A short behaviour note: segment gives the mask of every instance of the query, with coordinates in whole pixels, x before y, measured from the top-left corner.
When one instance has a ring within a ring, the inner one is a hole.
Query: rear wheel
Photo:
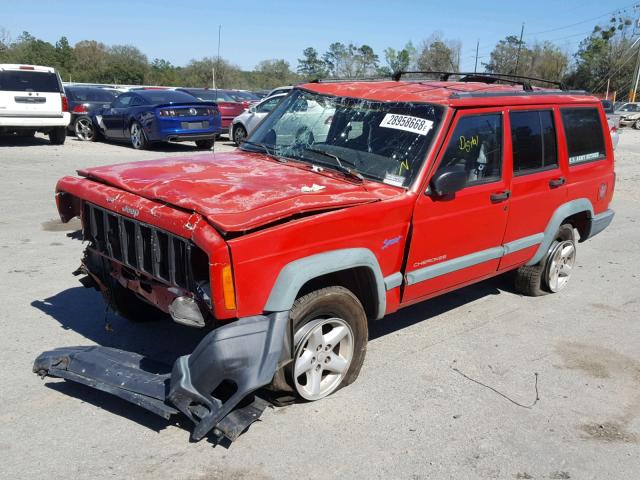
[[[240,124],[238,124],[233,127],[233,139],[234,143],[238,146],[247,138],[247,132],[245,128]]]
[[[83,141],[95,141],[97,136],[95,128],[92,121],[89,117],[83,116],[77,119],[75,123],[75,134],[77,138]]]
[[[198,149],[206,150],[210,150],[214,145],[214,139],[209,139],[211,140],[198,140],[195,142]]]
[[[540,296],[549,293],[555,293],[566,287],[575,262],[576,247],[573,227],[569,224],[564,224],[559,229],[545,257],[537,265],[525,265],[516,271],[515,289],[528,296]]]
[[[367,317],[361,303],[353,293],[344,287],[334,286],[314,291],[298,299],[291,309],[291,318],[294,334],[294,357],[292,362],[284,373],[292,390],[305,400],[312,401],[321,399],[356,380],[365,357],[368,335]]]
[[[149,145],[141,125],[135,120],[130,127],[130,138],[131,144],[134,149],[141,150],[147,149]]]
[[[51,145],[61,145],[65,143],[66,137],[66,127],[55,127],[48,133]]]

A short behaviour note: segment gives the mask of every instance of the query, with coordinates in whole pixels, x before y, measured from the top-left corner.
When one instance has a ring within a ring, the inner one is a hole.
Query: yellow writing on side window
[[[478,135],[470,137],[468,140],[464,135],[459,137],[459,149],[466,152],[470,152],[474,147],[478,146],[479,142],[479,138]]]

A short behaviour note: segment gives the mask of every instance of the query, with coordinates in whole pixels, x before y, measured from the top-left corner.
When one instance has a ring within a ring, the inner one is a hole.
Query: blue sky
[[[109,44],[132,44],[141,49],[149,58],[164,58],[177,65],[185,65],[190,59],[217,55],[218,25],[222,25],[221,56],[246,69],[252,69],[262,59],[285,58],[294,69],[303,49],[310,45],[322,52],[333,42],[368,44],[383,58],[382,51],[387,47],[401,48],[409,39],[417,44],[437,30],[446,37],[462,41],[462,70],[473,69],[476,41],[480,42],[480,61],[487,60],[490,51],[497,41],[509,34],[518,35],[523,21],[525,25],[525,40],[552,40],[572,53],[597,22],[606,21],[608,11],[633,5],[629,0],[604,1],[600,0],[541,0],[522,2],[462,0],[458,1],[388,1],[370,0],[280,1],[230,0],[220,1],[115,0],[87,1],[68,0],[60,2],[25,0],[0,0],[0,24],[15,37],[25,30],[37,37],[54,43],[61,35],[67,36],[72,44],[85,39],[93,39]]]

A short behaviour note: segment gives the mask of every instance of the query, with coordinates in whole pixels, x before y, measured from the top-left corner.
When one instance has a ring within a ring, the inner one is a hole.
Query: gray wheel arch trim
[[[591,220],[594,216],[593,206],[587,198],[579,198],[565,203],[556,209],[546,227],[544,233],[544,237],[536,253],[526,265],[534,265],[541,261],[546,253],[548,251],[563,220],[572,215],[583,212],[588,212]]]
[[[370,270],[374,278],[377,297],[377,310],[375,318],[380,320],[386,313],[386,291],[384,278],[378,262],[372,251],[366,248],[349,248],[324,252],[299,259],[291,262],[281,269],[264,308],[265,312],[287,311],[292,307],[298,293],[305,283],[320,276],[359,267],[364,267]]]

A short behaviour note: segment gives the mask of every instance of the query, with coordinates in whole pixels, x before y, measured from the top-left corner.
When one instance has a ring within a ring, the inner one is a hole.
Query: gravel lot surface
[[[1,360],[0,460],[1,478],[262,479],[350,478],[451,479],[497,478],[514,479],[637,479],[640,471],[640,321],[640,131],[625,129],[616,153],[618,181],[613,207],[618,214],[608,230],[578,247],[578,267],[568,288],[560,294],[532,299],[514,294],[510,278],[502,276],[407,309],[371,325],[371,341],[359,381],[325,400],[269,410],[232,446],[216,446],[209,440],[189,444],[188,423],[168,424],[163,419],[106,394],[55,379],[41,380],[31,372],[32,361],[40,352],[54,347],[95,343],[132,350],[168,361],[193,349],[202,333],[170,322],[134,325],[110,313],[106,316],[113,329],[105,330],[105,307],[98,293],[83,288],[70,273],[78,266],[83,244],[68,235],[79,227],[78,222],[63,226],[58,220],[53,195],[56,179],[81,167],[198,153],[187,143],[141,153],[117,144],[83,143],[71,137],[64,146],[50,146],[43,136],[28,140],[0,139],[0,290]],[[468,378],[484,383],[525,406],[535,400],[535,372],[538,376],[539,401],[531,408],[523,408]],[[223,141],[215,145],[218,152],[234,148]]]

